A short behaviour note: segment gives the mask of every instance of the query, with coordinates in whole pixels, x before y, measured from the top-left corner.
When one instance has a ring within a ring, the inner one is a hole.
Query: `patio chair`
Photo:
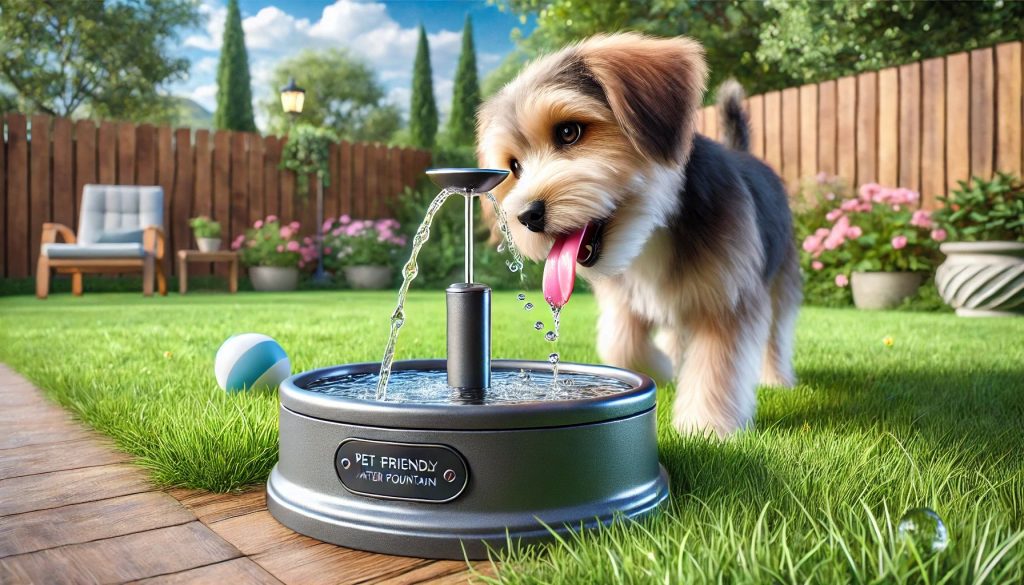
[[[72,278],[72,294],[79,296],[83,293],[83,273],[117,272],[142,271],[144,296],[152,296],[155,273],[159,294],[166,295],[167,287],[163,264],[165,241],[163,230],[163,192],[160,186],[133,186],[87,185],[84,188],[77,236],[68,226],[44,222],[38,263],[36,293],[38,298],[45,299],[48,295],[51,268],[60,273],[70,273]],[[58,235],[63,239],[63,243],[57,243]]]

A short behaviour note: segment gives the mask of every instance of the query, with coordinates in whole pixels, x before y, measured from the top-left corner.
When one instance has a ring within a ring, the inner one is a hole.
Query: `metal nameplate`
[[[361,495],[389,499],[440,503],[454,500],[463,492],[468,482],[468,468],[462,456],[452,448],[443,445],[431,444],[404,443],[358,439],[347,439],[340,444],[335,456],[335,469],[344,487],[350,492]]]

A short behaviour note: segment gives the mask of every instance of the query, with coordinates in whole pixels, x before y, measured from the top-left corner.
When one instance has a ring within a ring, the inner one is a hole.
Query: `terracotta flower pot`
[[[935,278],[938,291],[945,302],[955,309],[959,316],[1024,316],[1024,243],[1005,241],[986,242],[954,242],[942,244],[939,249],[946,255],[946,260],[938,267]]]
[[[344,268],[345,278],[353,289],[383,289],[389,287],[392,281],[392,270],[390,266],[350,266]]]
[[[203,238],[197,237],[196,239],[198,248],[200,252],[215,252],[219,250],[221,243],[220,238]]]
[[[890,309],[897,307],[903,300],[916,294],[924,279],[924,273],[918,272],[854,272],[851,281],[852,292],[855,306],[859,309],[873,310]]]
[[[249,273],[253,287],[256,291],[277,292],[295,290],[297,287],[299,272],[297,267],[250,266]]]

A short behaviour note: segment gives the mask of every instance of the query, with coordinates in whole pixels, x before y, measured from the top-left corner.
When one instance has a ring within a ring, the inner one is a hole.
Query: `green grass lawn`
[[[801,314],[797,349],[798,389],[760,389],[757,428],[727,441],[679,437],[668,424],[673,387],[660,389],[660,456],[672,478],[672,504],[663,512],[641,523],[623,523],[538,550],[515,551],[506,556],[497,577],[511,583],[669,583],[1022,582],[1024,571],[1024,319],[966,320],[949,314],[881,313],[809,308]],[[380,360],[394,293],[311,292],[287,294],[195,295],[147,299],[134,294],[55,295],[44,303],[28,297],[0,298],[0,357],[94,427],[112,436],[162,483],[223,491],[263,483],[277,457],[277,402],[274,393],[225,394],[216,387],[212,360],[221,341],[235,333],[255,330],[277,338],[292,357],[294,371],[347,362]],[[553,347],[531,328],[544,309],[525,313],[510,292],[497,292],[494,305],[494,357],[544,359]],[[417,292],[408,303],[408,323],[399,342],[399,359],[444,354],[444,294]],[[930,506],[947,521],[951,544],[943,553],[927,556],[895,537],[895,525],[905,509]],[[581,294],[565,309],[559,350],[566,361],[595,362],[593,339],[596,308],[592,298]]]

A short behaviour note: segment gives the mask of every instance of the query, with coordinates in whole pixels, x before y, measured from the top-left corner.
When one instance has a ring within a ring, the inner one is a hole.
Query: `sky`
[[[277,62],[303,50],[334,47],[345,48],[369,64],[386,90],[387,99],[406,112],[409,106],[412,69],[418,35],[417,28],[422,21],[426,29],[431,50],[435,97],[443,119],[450,109],[454,74],[461,45],[462,28],[467,13],[472,15],[478,70],[481,80],[515,47],[509,36],[515,27],[528,31],[516,15],[501,11],[484,0],[402,0],[398,1],[316,0],[239,0],[249,60],[257,124],[262,126],[266,119],[258,105],[277,89],[270,87],[270,77]],[[202,0],[200,9],[206,23],[199,28],[183,32],[178,52],[192,62],[189,78],[168,86],[171,93],[191,98],[212,112],[215,108],[216,72],[228,0]],[[302,86],[301,70],[293,75]]]

